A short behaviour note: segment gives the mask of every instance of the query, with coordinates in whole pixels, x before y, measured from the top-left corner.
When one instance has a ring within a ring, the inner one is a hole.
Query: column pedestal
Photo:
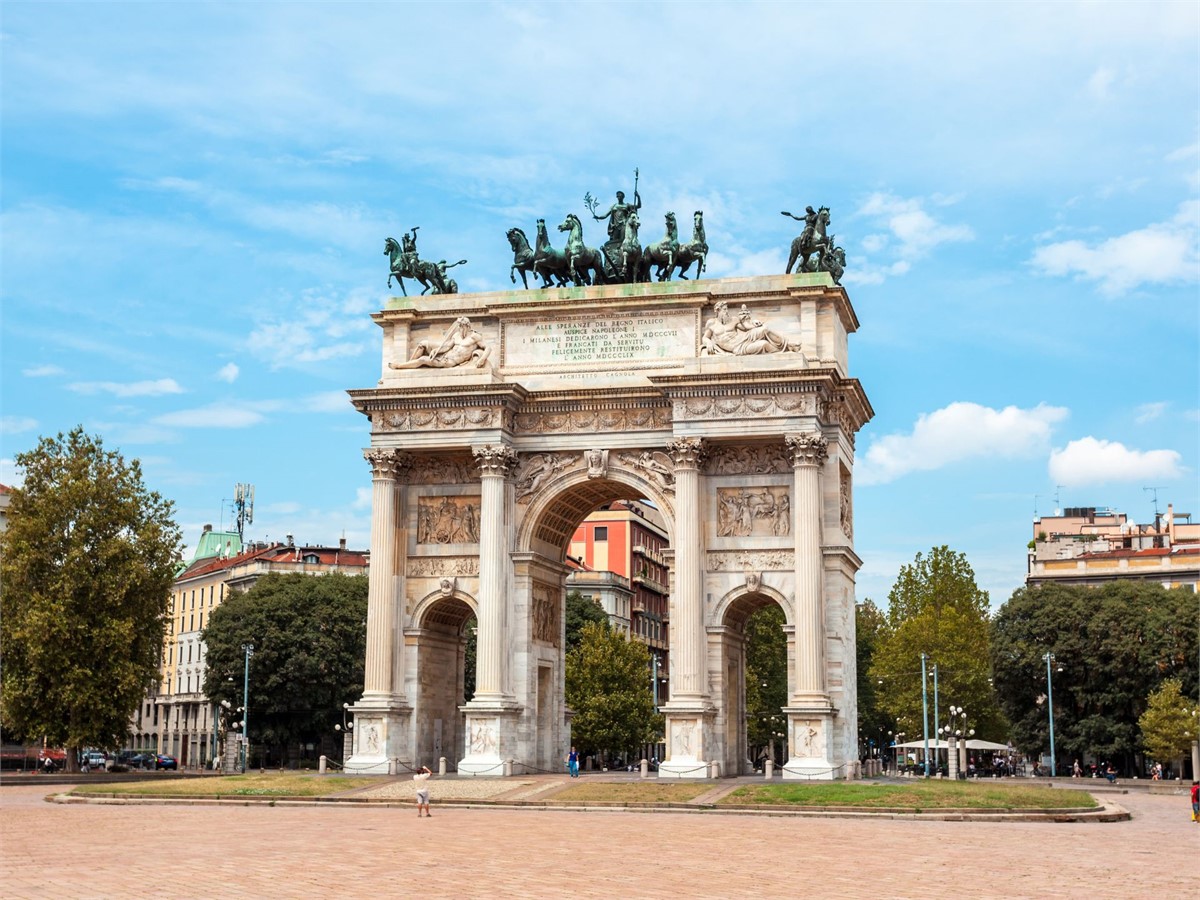
[[[410,739],[412,708],[402,701],[376,697],[364,698],[348,710],[354,714],[353,755],[344,763],[346,774],[396,774],[414,763]]]
[[[466,729],[467,755],[457,763],[457,771],[460,776],[487,777],[502,777],[505,773],[505,760],[517,757],[517,729],[521,708],[516,704],[485,702],[475,706],[469,703],[459,709],[466,714]]]
[[[789,738],[789,757],[782,769],[782,777],[786,780],[833,780],[846,775],[832,764],[832,742],[834,711],[827,706],[823,709],[788,707],[783,710],[788,716]]]
[[[665,704],[662,709],[666,717],[667,759],[660,763],[658,773],[660,779],[703,779],[709,777],[710,765],[707,759],[715,748],[714,729],[716,710],[710,706],[700,706],[681,702]]]

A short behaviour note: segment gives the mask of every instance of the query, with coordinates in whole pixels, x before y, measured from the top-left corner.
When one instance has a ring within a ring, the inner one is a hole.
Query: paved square
[[[433,819],[419,819],[410,808],[129,805],[63,805],[44,802],[45,785],[0,787],[0,895],[12,898],[97,898],[163,895],[177,898],[354,896],[360,898],[419,895],[437,897],[891,897],[928,899],[934,896],[1017,898],[1168,898],[1200,896],[1200,825],[1191,824],[1188,797],[1130,793],[1116,798],[1135,818],[1117,824],[967,823],[874,819],[816,819],[661,812],[465,809],[433,803]]]

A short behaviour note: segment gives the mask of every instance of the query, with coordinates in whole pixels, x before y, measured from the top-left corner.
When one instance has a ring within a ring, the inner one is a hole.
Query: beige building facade
[[[662,517],[671,694],[665,705],[667,754],[659,777],[686,778],[750,771],[745,734],[744,626],[750,614],[767,603],[783,608],[789,650],[788,755],[783,777],[827,779],[853,775],[857,767],[854,615],[853,478],[855,434],[874,414],[862,388],[849,372],[848,339],[859,325],[844,289],[819,274],[394,299],[374,317],[384,336],[379,384],[349,393],[371,424],[372,557],[364,695],[357,705],[351,772],[386,772],[447,759],[459,772],[485,776],[559,767],[570,742],[570,715],[563,698],[563,610],[571,539],[588,514],[616,501],[649,501]],[[479,623],[475,695],[463,703],[464,626],[473,615]]]

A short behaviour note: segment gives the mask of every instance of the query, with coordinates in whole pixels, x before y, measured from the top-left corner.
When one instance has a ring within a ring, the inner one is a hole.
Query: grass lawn
[[[551,802],[599,801],[618,803],[681,803],[686,802],[712,789],[714,785],[705,783],[687,783],[681,784],[654,782],[634,783],[613,783],[600,782],[592,784],[574,784],[546,798]]]
[[[217,777],[180,778],[176,779],[87,785],[76,788],[74,794],[107,794],[153,796],[189,796],[204,797],[267,796],[310,797],[325,796],[360,787],[379,784],[378,779],[337,775],[285,774],[252,774]]]
[[[933,780],[901,784],[852,783],[838,782],[746,785],[721,798],[717,805],[768,805],[825,807],[934,809],[1028,809],[1095,808],[1098,804],[1091,795],[1083,791],[1006,784],[949,782]]]

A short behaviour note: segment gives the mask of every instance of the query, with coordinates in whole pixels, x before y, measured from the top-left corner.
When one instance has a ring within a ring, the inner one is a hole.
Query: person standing
[[[579,757],[576,747],[572,746],[568,755],[567,760],[570,777],[575,778],[579,777]]]
[[[1190,795],[1192,810],[1192,821],[1195,823],[1200,822],[1200,781],[1193,780],[1191,787]]]
[[[428,785],[428,780],[432,774],[431,770],[427,767],[422,767],[419,771],[414,774],[413,779],[416,789],[416,800],[418,811],[418,817],[421,817],[423,811],[425,817],[431,817],[429,806],[430,795]]]

